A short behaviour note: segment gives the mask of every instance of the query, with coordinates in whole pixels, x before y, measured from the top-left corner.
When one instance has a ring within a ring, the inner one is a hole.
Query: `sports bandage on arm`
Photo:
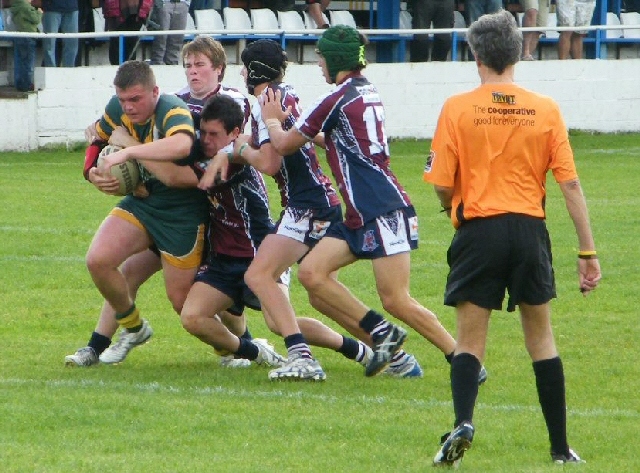
[[[98,158],[101,151],[107,144],[107,142],[102,140],[94,140],[87,148],[85,152],[85,157],[84,164],[83,175],[86,180],[90,180],[88,178],[90,169],[96,167]]]

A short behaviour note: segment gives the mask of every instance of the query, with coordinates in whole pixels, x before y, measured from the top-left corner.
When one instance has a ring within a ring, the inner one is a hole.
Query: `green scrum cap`
[[[318,50],[325,60],[331,81],[335,83],[338,72],[343,71],[349,71],[366,66],[365,51],[365,45],[362,37],[355,28],[344,25],[336,25],[326,30],[318,42]]]

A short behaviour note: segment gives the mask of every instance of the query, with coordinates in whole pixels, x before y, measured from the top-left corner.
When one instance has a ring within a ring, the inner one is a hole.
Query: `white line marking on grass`
[[[30,166],[28,167],[35,166],[39,167],[52,166],[70,166],[77,167],[79,163],[75,162],[45,162],[47,161],[39,162],[20,162],[0,162],[0,167],[7,167],[26,166]]]
[[[0,226],[0,232],[7,232],[24,233],[35,234],[39,233],[44,234],[67,235],[71,233],[79,233],[91,235],[95,233],[95,228],[94,230],[84,229],[71,229],[67,228],[63,229],[54,228],[34,227],[24,227],[4,226]]]
[[[6,256],[1,256],[0,261],[9,261],[13,262],[18,261],[25,261],[29,262],[33,261],[38,262],[44,261],[65,262],[76,262],[81,263],[85,261],[85,258],[80,256],[21,256],[10,255]]]
[[[627,148],[622,148],[616,149],[612,148],[602,149],[584,149],[582,148],[574,149],[574,153],[577,151],[582,154],[605,154],[636,153],[640,152],[640,147],[629,147]]]
[[[6,378],[0,378],[0,386],[42,386],[50,388],[82,388],[107,389],[118,391],[125,389],[142,392],[153,392],[204,396],[219,395],[232,398],[243,397],[251,399],[256,397],[267,398],[300,399],[308,399],[323,402],[334,403],[345,400],[335,395],[313,394],[301,391],[289,390],[262,391],[258,389],[254,391],[242,389],[235,389],[222,386],[180,387],[162,384],[157,382],[146,383],[107,382],[100,380],[49,380],[45,381],[32,379]],[[420,399],[400,399],[393,397],[358,395],[349,397],[349,400],[369,404],[374,403],[380,405],[388,404],[427,407],[451,407],[451,400],[441,401],[433,399],[426,400]],[[589,418],[598,417],[611,417],[640,418],[640,412],[626,409],[598,409],[567,409],[568,413],[574,416]],[[483,403],[478,403],[476,409],[495,411],[507,411],[540,412],[540,406],[512,405],[494,405]]]

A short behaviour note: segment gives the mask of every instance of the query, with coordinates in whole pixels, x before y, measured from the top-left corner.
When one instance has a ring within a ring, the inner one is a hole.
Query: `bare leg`
[[[583,35],[574,32],[571,36],[571,44],[570,49],[572,59],[583,59]]]
[[[239,337],[231,333],[222,323],[216,314],[230,306],[233,302],[228,296],[210,285],[196,281],[191,288],[185,302],[180,316],[183,327],[191,334],[195,336],[205,343],[219,350],[234,353],[238,350],[240,343]]]
[[[93,239],[87,254],[86,263],[94,283],[107,302],[113,307],[117,313],[123,313],[131,307],[133,303],[127,282],[119,268],[127,258],[148,248],[151,242],[146,232],[137,226],[118,217],[110,215],[104,220]]]
[[[122,266],[121,271],[128,285],[131,299],[135,300],[139,288],[143,284],[154,274],[161,269],[160,258],[149,249],[128,258]],[[98,323],[95,330],[98,333],[108,338],[112,338],[119,326],[115,317],[115,310],[105,301],[103,305]]]
[[[568,31],[562,31],[559,38],[558,45],[558,58],[562,60],[569,59],[570,57],[571,40],[572,32]]]

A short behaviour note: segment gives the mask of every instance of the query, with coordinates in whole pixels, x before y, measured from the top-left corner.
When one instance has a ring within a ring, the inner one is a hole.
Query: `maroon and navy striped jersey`
[[[384,110],[377,88],[359,73],[353,73],[332,91],[323,95],[299,117],[294,126],[306,137],[311,140],[320,132],[324,132],[328,163],[346,207],[345,224],[350,228],[360,228],[367,222],[394,210],[411,205],[409,197],[389,167],[390,156],[384,122]]]
[[[313,143],[308,143],[292,154],[283,158],[281,167],[277,174],[273,176],[280,191],[282,208],[289,207],[309,209],[321,209],[335,206],[340,204],[338,196],[331,183],[329,177],[325,175],[320,167]],[[293,127],[295,120],[301,113],[298,96],[293,88],[286,84],[270,85],[273,90],[280,89],[282,96],[282,107],[284,111],[291,105],[291,114],[283,124],[283,128],[287,130]],[[251,117],[252,140],[255,146],[259,147],[270,141],[267,128],[262,118],[260,106],[258,101],[252,106]]]

